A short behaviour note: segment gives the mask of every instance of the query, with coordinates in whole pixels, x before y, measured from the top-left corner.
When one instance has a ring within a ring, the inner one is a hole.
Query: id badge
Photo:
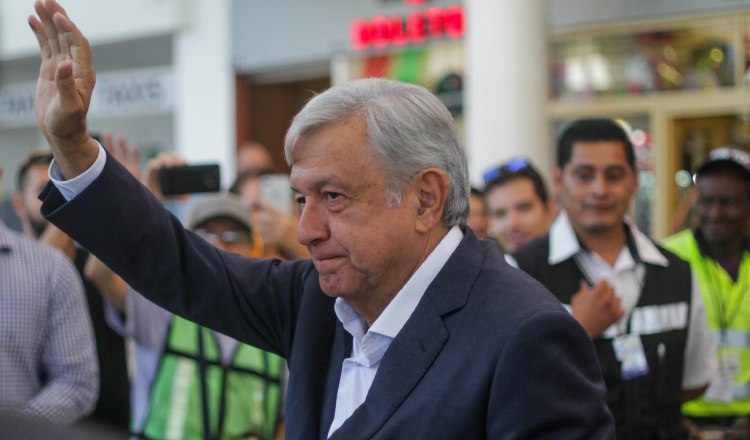
[[[616,337],[612,341],[616,359],[621,362],[621,373],[624,380],[636,378],[645,375],[649,373],[649,369],[646,358],[641,339],[639,335],[624,335]]]
[[[722,403],[730,403],[733,399],[732,389],[734,377],[739,373],[739,356],[735,353],[724,353],[720,355],[720,367],[717,375],[710,383],[704,397],[708,401]]]

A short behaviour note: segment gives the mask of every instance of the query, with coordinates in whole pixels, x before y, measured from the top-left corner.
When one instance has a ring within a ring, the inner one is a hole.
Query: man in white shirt
[[[218,250],[186,230],[85,132],[85,115],[95,80],[87,41],[53,0],[34,5],[38,16],[29,19],[43,53],[36,102],[39,123],[56,157],[50,171],[53,182],[42,195],[45,216],[84,245],[146,297],[170,311],[287,359],[290,373],[286,405],[286,437],[346,439],[524,438],[545,439],[613,438],[613,428],[593,347],[582,328],[541,285],[506,264],[496,245],[478,240],[465,224],[469,208],[468,170],[454,121],[440,100],[421,87],[380,79],[363,80],[333,88],[311,99],[294,119],[284,142],[300,217],[297,239],[311,251],[312,261],[253,260]]]
[[[704,392],[716,368],[712,341],[707,329],[704,309],[698,285],[686,263],[654,243],[629,222],[626,213],[638,187],[634,150],[626,133],[615,121],[607,119],[583,119],[571,123],[560,136],[554,178],[557,199],[563,211],[554,222],[546,239],[533,242],[513,255],[520,267],[550,289],[566,306],[594,340],[608,390],[608,404],[615,418],[617,438],[660,439],[685,439],[680,409],[682,401],[697,397]]]

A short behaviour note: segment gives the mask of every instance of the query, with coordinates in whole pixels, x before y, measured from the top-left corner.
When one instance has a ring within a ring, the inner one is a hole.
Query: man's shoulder
[[[564,311],[559,302],[543,285],[527,273],[506,263],[503,257],[499,261],[494,259],[486,260],[473,287],[477,294],[472,296],[483,298],[488,304],[517,313],[524,310],[530,314],[536,311],[551,310]]]
[[[684,256],[690,253],[695,249],[697,249],[697,243],[693,231],[689,229],[686,229],[667,237],[661,243],[662,247],[677,255]]]
[[[61,251],[51,246],[32,239],[19,232],[10,230],[5,228],[0,236],[0,251],[16,261],[33,263],[44,262],[47,266],[51,263],[58,263],[67,261],[67,259]]]

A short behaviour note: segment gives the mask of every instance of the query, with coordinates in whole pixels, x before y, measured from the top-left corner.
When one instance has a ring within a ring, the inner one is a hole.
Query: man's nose
[[[516,211],[514,210],[510,210],[507,214],[507,227],[510,231],[514,230],[519,226],[521,222],[521,218],[520,214]]]
[[[308,247],[319,241],[327,239],[329,235],[328,218],[328,214],[322,206],[314,201],[307,201],[305,205],[301,211],[298,226],[298,241],[302,244]]]
[[[592,192],[598,195],[602,195],[606,193],[608,188],[608,183],[606,177],[602,174],[597,173],[593,178],[591,182],[591,188]]]

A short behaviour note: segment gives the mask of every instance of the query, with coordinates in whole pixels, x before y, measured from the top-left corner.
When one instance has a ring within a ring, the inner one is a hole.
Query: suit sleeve
[[[134,289],[155,303],[176,314],[247,343],[283,356],[288,355],[302,286],[312,267],[309,262],[282,263],[272,260],[254,260],[218,250],[183,227],[178,219],[171,215],[154,196],[112,157],[108,156],[101,174],[79,194],[68,202],[51,182],[41,194],[42,212],[48,219],[99,258],[126,281]]]
[[[503,352],[493,381],[494,385],[488,413],[488,429],[487,438],[498,439],[615,439],[614,424],[606,403],[606,394],[599,369],[599,365],[587,336],[568,314],[561,310],[539,312],[524,320],[518,327]]]

